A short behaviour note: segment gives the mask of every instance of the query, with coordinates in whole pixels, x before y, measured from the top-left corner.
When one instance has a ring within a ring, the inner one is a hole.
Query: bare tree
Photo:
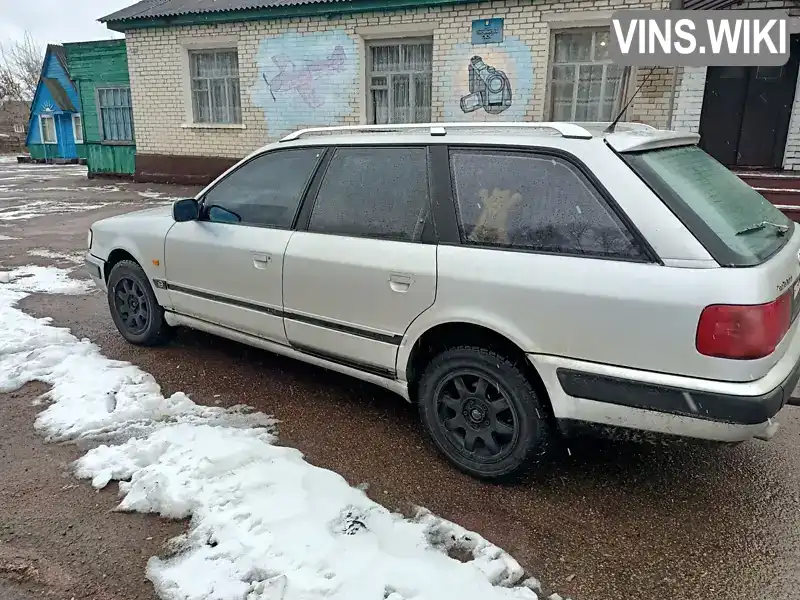
[[[23,39],[4,43],[0,41],[0,99],[25,100],[32,100],[38,83],[44,55],[44,49],[42,45],[35,41],[30,33],[26,32]]]

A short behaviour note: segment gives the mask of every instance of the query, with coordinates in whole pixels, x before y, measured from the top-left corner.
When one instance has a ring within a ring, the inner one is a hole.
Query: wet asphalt
[[[783,427],[773,441],[723,446],[618,432],[599,436],[591,431],[572,440],[549,463],[520,483],[503,486],[481,483],[459,473],[440,458],[424,437],[414,408],[387,392],[330,372],[198,332],[180,331],[172,345],[154,350],[127,345],[115,331],[101,292],[81,296],[30,296],[21,305],[29,313],[47,317],[98,344],[109,357],[133,362],[156,377],[166,394],[184,390],[198,403],[226,405],[246,404],[278,417],[281,443],[299,448],[311,463],[338,471],[353,484],[367,484],[372,498],[398,511],[418,504],[477,532],[509,551],[527,570],[545,583],[547,589],[578,600],[645,600],[683,598],[702,600],[800,600],[800,408],[786,408],[777,416]],[[0,161],[0,268],[29,264],[72,266],[85,246],[87,228],[95,220],[193,194],[196,189],[85,179],[85,168],[23,165]],[[0,574],[0,598],[16,597],[4,588]],[[42,249],[70,256],[56,259]]]

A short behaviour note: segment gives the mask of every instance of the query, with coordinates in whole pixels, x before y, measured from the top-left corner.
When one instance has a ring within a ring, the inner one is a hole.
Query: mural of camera
[[[499,114],[505,111],[512,105],[513,97],[511,83],[505,72],[494,68],[486,64],[481,56],[473,56],[468,67],[470,94],[463,96],[460,102],[462,111],[467,114],[482,108],[489,114]]]

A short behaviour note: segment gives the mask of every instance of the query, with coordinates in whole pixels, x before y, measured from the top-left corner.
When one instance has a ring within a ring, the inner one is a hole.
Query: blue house
[[[73,160],[85,158],[85,151],[83,145],[83,127],[80,110],[80,99],[76,87],[69,74],[64,48],[59,45],[48,45],[46,51],[38,84],[31,107],[26,146],[33,159],[50,161]]]

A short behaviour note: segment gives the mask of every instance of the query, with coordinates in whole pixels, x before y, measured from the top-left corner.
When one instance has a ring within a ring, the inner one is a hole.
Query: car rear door
[[[200,220],[175,224],[168,233],[165,243],[166,281],[174,311],[279,343],[286,343],[282,314],[282,279],[284,254],[301,200],[324,153],[324,149],[309,147],[273,151],[255,157],[227,175],[204,194]]]
[[[299,349],[386,376],[394,376],[397,351],[404,333],[413,320],[434,303],[436,292],[436,247],[431,224],[427,148],[420,146],[408,147],[384,146],[380,147],[340,147],[333,150],[316,194],[304,206],[298,227],[287,246],[284,267],[284,318],[288,341]]]

